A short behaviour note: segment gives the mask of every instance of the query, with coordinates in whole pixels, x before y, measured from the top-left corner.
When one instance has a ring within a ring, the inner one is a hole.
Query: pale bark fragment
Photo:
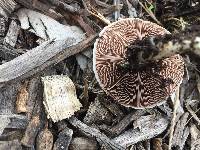
[[[27,108],[26,104],[28,99],[29,94],[27,90],[27,86],[28,82],[27,80],[21,87],[18,93],[16,103],[16,112],[18,113],[27,112]]]
[[[73,83],[69,77],[67,76],[62,76],[57,75],[53,76],[50,76],[42,77],[42,81],[44,86],[44,102],[43,102],[48,115],[48,118],[50,118],[55,122],[59,121],[63,119],[71,117],[76,111],[80,110],[80,107],[82,107],[82,105],[77,98],[76,93],[75,87]]]

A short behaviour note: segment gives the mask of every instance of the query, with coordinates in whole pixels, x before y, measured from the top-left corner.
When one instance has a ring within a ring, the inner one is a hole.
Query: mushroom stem
[[[190,52],[188,53],[193,53],[199,56],[200,56],[200,26],[192,26],[191,28],[185,31],[175,34],[167,34],[161,37],[157,37],[153,38],[154,44],[155,42],[155,46],[159,51],[156,53],[155,53],[150,57],[145,60],[158,60],[166,58],[171,56],[175,54],[184,54]]]
[[[128,46],[127,47],[127,51],[126,55],[127,59],[126,60],[122,66],[123,67],[133,69],[140,68],[147,65],[147,64],[155,62],[155,60],[152,61],[152,60],[148,58],[152,58],[155,53],[158,53],[159,50],[158,49],[155,45],[152,39],[154,37],[149,37],[143,40],[144,41],[139,41],[139,40]]]
[[[167,58],[176,54],[180,54],[191,53],[195,54],[200,57],[200,28],[196,26],[192,26],[191,28],[185,31],[175,34],[167,34],[163,36],[158,36],[156,37],[152,36],[145,39],[143,41],[135,42],[127,47],[127,53],[128,51],[127,58],[127,62],[124,63],[129,65],[127,66],[137,66],[141,64],[147,64],[150,62],[158,60],[163,60],[161,59]]]

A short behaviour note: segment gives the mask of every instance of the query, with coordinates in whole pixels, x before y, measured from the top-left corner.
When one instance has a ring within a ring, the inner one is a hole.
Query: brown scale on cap
[[[170,34],[167,30],[154,23],[148,21],[144,21],[140,19],[130,19],[124,19],[113,23],[104,28],[100,34],[94,46],[93,55],[93,67],[95,75],[100,85],[106,93],[121,104],[128,107],[139,108],[150,108],[161,104],[165,101],[167,97],[175,91],[177,87],[181,83],[184,73],[184,63],[183,58],[179,55],[175,55],[160,61],[154,62],[159,66],[159,70],[155,67],[151,66],[147,66],[148,69],[132,70],[121,69],[120,65],[124,64],[127,59],[127,46],[134,43],[134,41],[143,39],[152,36],[161,36],[165,34]]]

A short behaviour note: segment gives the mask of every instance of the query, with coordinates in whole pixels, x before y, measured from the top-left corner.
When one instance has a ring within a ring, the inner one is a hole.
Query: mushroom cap
[[[136,71],[129,70],[129,71],[121,69],[120,66],[125,62],[126,58],[127,46],[133,43],[137,40],[141,40],[144,38],[151,36],[161,36],[165,34],[170,34],[170,32],[158,25],[154,23],[148,21],[144,21],[140,19],[129,18],[127,19],[123,19],[113,23],[107,26],[100,32],[99,37],[96,41],[94,45],[93,54],[93,69],[97,80],[104,91],[115,100],[121,104],[125,106],[139,109],[146,108],[151,108],[155,106],[163,103],[169,95],[175,92],[176,88],[181,84],[184,73],[184,63],[183,58],[179,55],[174,55],[168,58],[155,62],[159,64],[160,68],[159,70],[154,67],[151,67],[148,69]],[[165,81],[170,81],[166,83]]]

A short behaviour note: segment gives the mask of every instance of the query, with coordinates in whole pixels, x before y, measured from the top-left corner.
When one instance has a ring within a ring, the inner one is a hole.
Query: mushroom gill
[[[111,24],[106,27],[100,32],[99,37],[96,41],[94,46],[93,53],[93,69],[97,80],[104,91],[115,100],[124,106],[136,108],[140,109],[145,108],[150,108],[163,103],[169,95],[173,93],[181,82],[184,74],[184,62],[182,57],[178,54],[162,60],[154,62],[159,66],[159,68],[152,66],[148,66],[147,65],[148,69],[140,70],[131,70],[121,69],[121,65],[124,63],[127,58],[127,46],[133,43],[137,40],[141,40],[148,37],[153,36],[161,36],[165,34],[171,34],[167,30],[160,26],[154,23],[148,21],[144,21],[140,19],[130,19],[126,19],[120,20]]]

